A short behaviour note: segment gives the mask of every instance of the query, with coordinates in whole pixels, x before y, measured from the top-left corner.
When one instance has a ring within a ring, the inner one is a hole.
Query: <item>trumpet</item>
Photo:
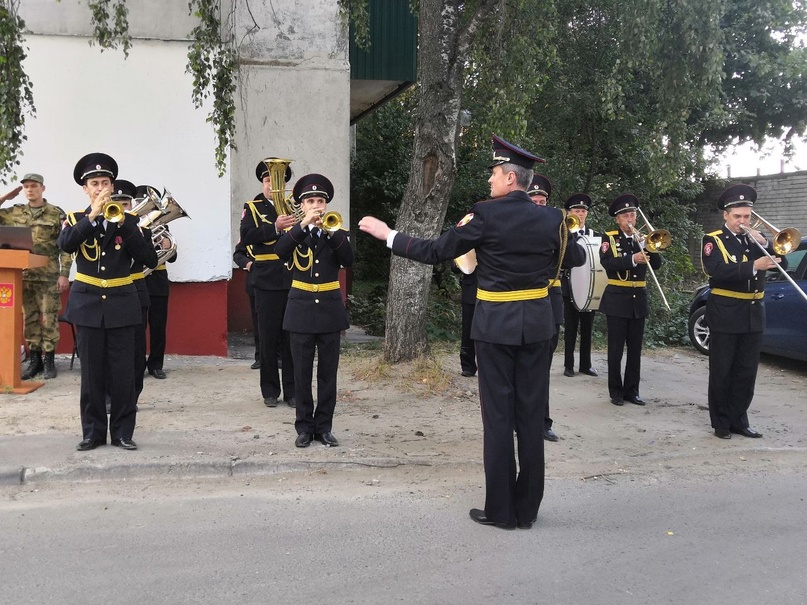
[[[121,204],[113,201],[110,201],[105,204],[103,211],[103,217],[107,222],[123,224],[125,217],[125,213]]]
[[[333,233],[342,228],[343,223],[341,215],[337,212],[333,211],[329,211],[320,216],[320,220],[322,229],[329,233]]]
[[[756,213],[752,211],[752,215],[757,219],[753,227],[750,228],[745,225],[740,225],[744,233],[757,245],[767,258],[774,262],[777,262],[752,235],[750,231],[758,226],[763,225],[773,233],[772,248],[777,255],[783,256],[796,249],[799,245],[801,238],[800,232],[795,228],[789,228],[778,230]],[[807,295],[780,264],[776,263],[776,267],[780,272],[791,284],[800,295],[807,301]]]

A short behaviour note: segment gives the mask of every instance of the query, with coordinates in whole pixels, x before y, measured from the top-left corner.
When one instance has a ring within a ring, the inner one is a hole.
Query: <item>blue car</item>
[[[785,357],[807,361],[807,301],[796,290],[793,284],[783,276],[781,271],[775,269],[767,271],[764,302],[766,314],[766,323],[761,346],[762,352]],[[693,345],[704,354],[709,354],[709,328],[705,321],[705,305],[710,288],[707,284],[696,289],[689,313],[689,337]],[[803,291],[807,292],[807,237],[803,237],[797,250],[788,254],[782,264],[788,274]]]

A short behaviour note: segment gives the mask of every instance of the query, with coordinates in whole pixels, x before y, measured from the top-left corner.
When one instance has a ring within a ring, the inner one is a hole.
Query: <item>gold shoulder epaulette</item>
[[[722,229],[717,230],[706,234],[704,234],[710,236],[715,237],[719,236],[722,232]]]
[[[76,224],[77,220],[75,214],[75,212],[70,212],[68,213],[67,214],[67,219],[70,225],[73,226]]]
[[[607,230],[606,235],[611,236],[617,235],[618,234],[618,230],[614,230],[612,231],[608,231]]]

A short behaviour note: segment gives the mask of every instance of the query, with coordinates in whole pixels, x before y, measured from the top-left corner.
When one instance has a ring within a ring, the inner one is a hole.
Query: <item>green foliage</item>
[[[126,58],[131,47],[131,38],[128,32],[129,27],[128,20],[128,9],[124,0],[115,0],[114,5],[112,0],[88,0],[87,4],[91,11],[91,22],[93,26],[93,37],[90,41],[90,46],[97,43],[101,48],[102,52],[106,49],[114,49],[120,46]]]
[[[234,148],[235,126],[235,77],[237,66],[237,55],[230,40],[222,41],[222,25],[219,18],[220,0],[189,0],[189,11],[201,21],[191,32],[193,42],[189,51],[186,72],[193,76],[192,100],[197,109],[201,107],[206,99],[212,95],[213,107],[206,120],[213,125],[217,141],[215,152],[216,166],[220,177],[226,172],[226,160],[229,149]]]
[[[24,131],[25,114],[35,115],[35,109],[33,101],[32,84],[23,69],[23,60],[27,57],[22,34],[25,24],[16,12],[16,4],[7,2],[7,6],[0,5],[0,66],[3,76],[0,80],[0,182],[6,183],[5,174],[13,170],[15,165],[19,165],[19,151],[26,138]]]

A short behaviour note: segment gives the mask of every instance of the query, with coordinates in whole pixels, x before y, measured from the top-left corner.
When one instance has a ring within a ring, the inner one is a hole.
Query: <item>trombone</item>
[[[644,238],[644,247],[652,253],[656,253],[669,247],[671,243],[671,235],[669,231],[665,230],[655,230],[637,204],[637,209],[643,220],[648,231],[647,235]],[[655,284],[668,311],[672,311],[669,305],[655,273],[648,259],[647,266]],[[637,245],[642,246],[642,233],[632,224],[628,224],[633,238]],[[641,252],[647,257],[644,248]]]
[[[801,238],[800,232],[795,228],[777,229],[758,214],[752,211],[752,215],[756,220],[752,228],[742,224],[740,226],[745,234],[756,244],[765,255],[769,259],[774,262],[776,267],[780,272],[793,286],[798,293],[807,301],[807,295],[798,285],[795,281],[753,236],[750,232],[754,229],[761,225],[770,231],[773,235],[771,245],[776,255],[784,256],[798,248]]]

